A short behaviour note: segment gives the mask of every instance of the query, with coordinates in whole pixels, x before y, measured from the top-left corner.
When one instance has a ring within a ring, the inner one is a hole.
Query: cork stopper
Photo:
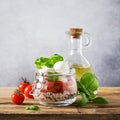
[[[76,38],[80,38],[80,34],[81,36],[83,32],[83,29],[81,28],[70,28],[70,34],[72,37],[78,39]]]

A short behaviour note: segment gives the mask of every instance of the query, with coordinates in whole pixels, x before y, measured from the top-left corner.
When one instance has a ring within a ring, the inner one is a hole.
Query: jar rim
[[[61,73],[58,73],[52,70],[51,69],[48,73],[40,72],[38,73],[42,76],[47,76],[45,77],[50,76],[70,76],[75,75],[75,69],[73,68],[71,68],[69,72],[70,73],[63,73],[65,74]]]

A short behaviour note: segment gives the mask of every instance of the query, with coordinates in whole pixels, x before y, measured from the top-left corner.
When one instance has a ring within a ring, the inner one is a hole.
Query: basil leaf
[[[34,63],[36,67],[36,68],[41,69],[43,65],[44,66],[50,67],[51,65],[49,63],[50,59],[49,61],[49,58],[41,57],[39,58],[37,58]]]
[[[93,99],[92,98],[93,103],[100,104],[108,104],[109,103],[105,98],[101,97],[97,97]]]
[[[54,75],[52,77],[52,74],[57,74],[54,72],[48,72],[48,77],[50,81],[54,81],[59,80],[59,77]]]
[[[53,67],[55,63],[59,61],[63,61],[64,59],[61,55],[57,54],[55,54],[51,56],[50,59],[51,67]]]
[[[48,58],[44,57],[37,58],[34,63],[36,67],[36,68],[40,69],[43,67],[41,66],[46,66],[50,68],[52,68],[55,63],[59,61],[63,61],[64,60],[62,56],[58,54],[56,54],[52,55],[52,56]]]
[[[27,107],[26,106],[26,110],[39,110],[40,108],[38,106],[32,105]]]
[[[94,91],[97,90],[98,86],[99,86],[97,77],[92,73],[88,72],[86,73],[81,77],[80,82],[81,85],[84,86],[84,90],[87,89],[92,90],[90,91]]]
[[[80,89],[79,87],[80,92],[84,92],[89,98],[91,95],[87,89],[86,90],[85,85],[80,82],[79,81],[79,85]]]
[[[77,80],[78,94],[80,92],[84,92],[89,100],[90,100],[95,97],[94,93],[92,93],[94,92],[89,89],[86,89],[84,85],[78,81]]]
[[[87,104],[88,100],[85,93],[81,92],[80,94],[82,98],[80,101],[75,103],[75,105],[76,107],[83,106]]]
[[[78,92],[77,92],[79,96],[79,93],[82,97],[82,100],[80,102],[76,103],[76,106],[80,106],[85,105],[88,101],[92,101],[93,103],[100,104],[108,104],[108,102],[105,98],[101,97],[96,97],[96,94],[95,96],[94,91],[98,89],[99,86],[97,77],[93,74],[88,72],[89,73],[85,73],[81,78],[80,81],[77,81]]]

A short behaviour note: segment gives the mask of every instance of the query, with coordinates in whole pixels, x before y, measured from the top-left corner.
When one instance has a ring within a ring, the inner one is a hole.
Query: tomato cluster
[[[23,81],[19,83],[18,87],[19,88],[15,90],[11,97],[11,98],[13,102],[13,103],[18,104],[22,104],[25,98],[24,95],[29,98],[33,98],[33,97],[30,93],[30,92],[32,89],[32,83],[30,83],[25,80],[23,80]]]
[[[42,91],[42,92],[46,92],[59,93],[64,93],[64,91],[67,91],[71,93],[71,94],[75,93],[77,88],[76,87],[75,83],[74,82],[71,78],[67,78],[69,79],[66,81],[59,80],[53,81],[49,80],[48,77],[45,78],[46,82],[44,88]]]
[[[60,81],[50,82],[52,81],[47,81],[44,89],[44,92],[49,92],[58,93],[62,93],[63,91],[62,86],[63,88],[63,83]]]

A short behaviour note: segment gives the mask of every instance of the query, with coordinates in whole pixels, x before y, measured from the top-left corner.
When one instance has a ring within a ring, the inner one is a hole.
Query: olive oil
[[[93,72],[92,69],[92,67],[91,66],[87,66],[75,65],[76,64],[72,65],[75,70],[76,80],[80,80],[80,79],[84,73],[89,72]]]

